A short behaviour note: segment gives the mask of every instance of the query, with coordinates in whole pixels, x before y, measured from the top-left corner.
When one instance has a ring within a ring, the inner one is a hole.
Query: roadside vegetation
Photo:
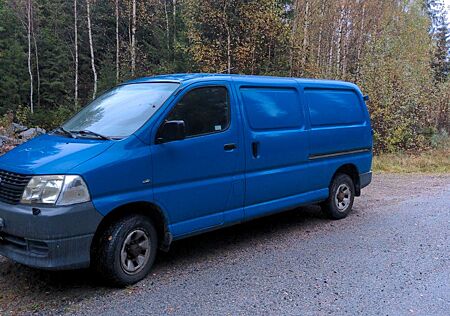
[[[381,154],[374,157],[373,164],[373,169],[375,173],[446,173],[450,173],[450,148],[445,149],[439,149],[427,151],[415,154],[401,153]]]

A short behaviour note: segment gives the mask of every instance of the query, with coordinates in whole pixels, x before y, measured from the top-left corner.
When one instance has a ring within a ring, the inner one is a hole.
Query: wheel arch
[[[345,174],[351,177],[355,187],[355,196],[360,196],[361,192],[361,187],[360,183],[359,172],[357,166],[353,164],[349,163],[350,164],[345,164],[340,166],[335,172],[332,177],[330,183],[330,187],[333,182],[334,178],[339,174]]]
[[[153,203],[144,201],[140,202],[133,202],[121,205],[113,209],[106,215],[104,217],[98,226],[93,240],[96,241],[101,232],[112,223],[128,215],[142,215],[150,219],[155,226],[158,236],[158,245],[161,250],[166,251],[168,250],[172,241],[172,235],[170,231],[167,217],[159,206]],[[91,248],[94,247],[95,242],[93,242]]]

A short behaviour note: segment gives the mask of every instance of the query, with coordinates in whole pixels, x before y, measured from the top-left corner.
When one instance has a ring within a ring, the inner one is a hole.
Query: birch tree
[[[74,102],[75,108],[78,108],[78,85],[79,65],[78,44],[78,21],[77,4],[77,0],[74,0],[73,7],[74,5],[74,41],[75,61],[75,65],[74,86]]]
[[[131,39],[131,73],[133,77],[135,73],[136,63],[136,0],[132,0],[132,18]]]
[[[168,10],[167,0],[163,0],[164,10],[166,26],[166,40],[167,50],[169,54],[170,48],[170,26]]]
[[[308,51],[309,47],[308,48],[309,43],[308,39],[309,33],[308,35],[310,24],[310,1],[306,0],[304,6],[305,6],[304,19],[303,33],[302,52],[302,63],[301,61],[302,72],[304,75],[305,71],[306,63],[308,55]]]
[[[116,39],[116,85],[119,81],[120,73],[120,49],[119,30],[119,0],[115,0],[115,19],[116,24],[115,27],[116,27],[115,31]]]
[[[27,7],[26,5],[27,13],[27,26],[28,31],[27,35],[28,47],[28,68],[30,83],[30,101],[29,99],[30,105],[30,109],[31,113],[34,113],[33,92],[33,77],[31,59],[31,53],[32,55],[31,46],[31,36],[32,30],[31,32],[32,24],[32,0],[27,0]]]
[[[90,0],[86,0],[87,18],[88,31],[89,43],[91,66],[92,69],[94,82],[93,89],[92,99],[96,99],[97,89],[97,83],[98,79],[97,78],[97,73],[95,64],[95,60],[93,42],[92,34],[91,15],[91,5]]]
[[[33,11],[33,6],[31,6],[31,29],[34,46],[36,72],[37,86],[37,102],[38,108],[40,105],[40,90],[41,82],[40,78],[39,59],[38,46],[37,44],[35,27],[34,20],[35,19]]]

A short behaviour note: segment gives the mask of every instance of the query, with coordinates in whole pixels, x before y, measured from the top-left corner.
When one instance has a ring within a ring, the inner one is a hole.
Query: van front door
[[[184,121],[186,129],[186,139],[152,145],[153,177],[154,199],[166,211],[169,217],[171,231],[175,238],[222,225],[226,222],[240,221],[243,215],[244,165],[240,133],[241,128],[237,122],[236,106],[227,82],[219,82],[198,86],[192,86],[176,100],[161,124],[165,121]]]

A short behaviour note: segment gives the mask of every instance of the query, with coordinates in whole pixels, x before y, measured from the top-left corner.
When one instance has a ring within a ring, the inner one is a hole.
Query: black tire
[[[329,218],[337,220],[345,218],[350,212],[352,208],[354,200],[355,194],[355,187],[351,177],[346,174],[337,174],[334,178],[329,191],[329,195],[328,199],[321,204],[322,209]]]
[[[115,286],[122,287],[134,284],[147,276],[151,269],[155,259],[157,250],[158,238],[156,230],[153,224],[147,217],[140,215],[132,215],[123,218],[112,224],[101,231],[94,242],[94,246],[92,250],[92,268],[98,273],[101,278],[109,284]],[[124,257],[125,262],[131,263],[132,269],[139,265],[139,261],[142,261],[140,268],[133,272],[127,271],[127,267],[123,262],[122,251],[133,253]],[[141,243],[144,247],[140,247]],[[128,259],[135,257],[135,259]]]

